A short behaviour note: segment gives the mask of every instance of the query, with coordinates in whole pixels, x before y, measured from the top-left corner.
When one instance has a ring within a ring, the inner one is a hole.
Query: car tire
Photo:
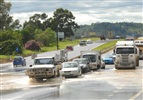
[[[101,68],[101,69],[105,69],[105,66]]]

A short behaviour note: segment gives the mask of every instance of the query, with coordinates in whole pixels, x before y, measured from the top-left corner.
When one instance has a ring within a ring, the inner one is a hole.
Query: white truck
[[[115,63],[115,67],[116,69],[121,68],[137,68],[135,67],[139,65],[139,50],[135,45],[134,41],[118,41],[116,44],[116,46],[114,50],[114,52],[116,55]]]
[[[59,71],[61,68],[60,62],[63,62],[67,60],[66,57],[65,55],[64,57],[64,51],[60,51],[60,55],[56,54],[54,56],[40,57],[36,57],[34,60],[34,64],[29,66],[31,67],[26,71],[26,75],[27,75],[34,80],[38,81],[42,81],[43,79],[47,79],[47,78],[59,76]]]
[[[139,49],[140,53],[139,54],[139,59],[143,59],[143,37],[141,37],[137,38],[135,41],[134,39],[135,44]]]
[[[101,52],[99,51],[81,51],[81,55],[80,53],[81,56],[79,57],[84,58],[88,58],[90,62],[90,69],[94,69],[92,70],[101,68]]]

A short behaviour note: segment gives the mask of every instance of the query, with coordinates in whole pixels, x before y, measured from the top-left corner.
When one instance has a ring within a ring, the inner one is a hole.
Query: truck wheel
[[[59,69],[57,72],[57,77],[61,76],[60,75]]]
[[[56,72],[54,70],[54,75],[51,77],[54,78],[56,77]]]
[[[115,69],[120,69],[116,67],[115,67]]]

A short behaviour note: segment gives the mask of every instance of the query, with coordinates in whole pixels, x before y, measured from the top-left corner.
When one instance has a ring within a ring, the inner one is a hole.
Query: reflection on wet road
[[[116,70],[113,65],[106,65],[106,70],[102,69],[93,71],[86,73],[81,76],[77,78],[61,78],[61,77],[53,79],[45,80],[45,81],[41,83],[31,82],[28,78],[28,77],[23,75],[15,77],[18,79],[15,81],[10,81],[16,84],[16,87],[21,87],[21,89],[16,89],[12,91],[3,91],[2,95],[2,99],[21,100],[32,100],[30,99],[37,100],[51,100],[55,99],[60,100],[58,99],[65,100],[90,100],[88,99],[97,100],[103,100],[101,99],[108,100],[142,100],[143,98],[143,90],[142,92],[143,86],[143,70],[142,65],[138,67],[134,70],[135,69],[126,69]],[[140,64],[142,63],[140,60]],[[11,84],[8,82],[7,82],[7,83]]]

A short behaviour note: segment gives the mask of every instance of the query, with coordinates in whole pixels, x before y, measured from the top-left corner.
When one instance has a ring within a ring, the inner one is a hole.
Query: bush
[[[0,49],[1,47],[0,52],[0,54],[8,55],[11,54],[9,55],[16,54],[21,54],[22,52],[22,47],[19,41],[17,40],[6,40],[8,41],[4,41],[0,43]]]
[[[28,41],[25,45],[25,49],[38,51],[40,50],[40,46],[39,45],[40,43],[34,40],[32,40]]]

